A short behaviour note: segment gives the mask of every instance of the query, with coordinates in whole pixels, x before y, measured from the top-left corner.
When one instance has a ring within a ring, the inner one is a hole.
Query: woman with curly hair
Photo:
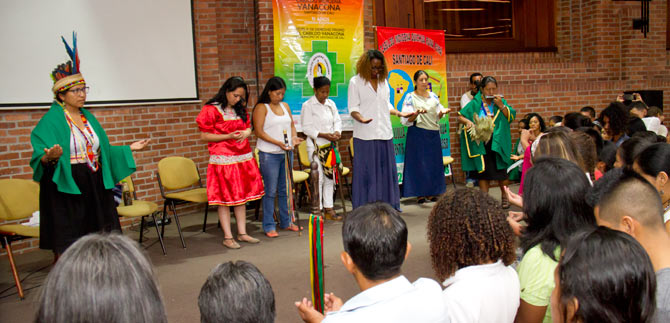
[[[443,195],[434,206],[428,221],[428,237],[433,268],[445,287],[443,295],[452,322],[513,322],[519,305],[520,289],[518,276],[511,266],[515,259],[515,238],[497,201],[481,190],[466,188]]]
[[[626,107],[621,103],[617,102],[613,102],[601,112],[599,118],[600,122],[603,126],[603,138],[612,141],[618,146],[630,137],[626,133],[626,131],[628,120],[628,113]]]

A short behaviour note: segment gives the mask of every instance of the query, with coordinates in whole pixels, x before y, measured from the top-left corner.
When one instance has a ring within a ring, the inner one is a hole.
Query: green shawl
[[[45,153],[44,149],[58,144],[62,147],[63,153],[56,164],[52,180],[57,186],[60,192],[71,194],[81,194],[72,176],[70,160],[70,139],[71,131],[61,105],[55,100],[50,109],[41,119],[31,133],[31,143],[33,147],[33,152],[30,163],[34,171],[33,180],[39,182],[44,174],[44,166],[40,160]],[[99,165],[100,163],[105,188],[110,189],[121,180],[133,173],[137,169],[129,146],[111,146],[105,132],[95,117],[85,109],[79,109],[87,120],[98,137],[100,142]]]
[[[509,108],[508,118],[507,119],[494,103],[492,107],[494,116],[494,131],[491,138],[492,142],[491,145],[492,151],[496,152],[496,165],[498,169],[505,169],[512,164],[511,158],[511,152],[512,146],[511,139],[510,124],[515,118],[516,112],[503,97],[503,104]],[[465,171],[477,171],[481,173],[485,171],[484,155],[486,154],[485,143],[482,142],[478,144],[469,138],[467,131],[463,129],[460,133],[460,138],[462,169]],[[473,115],[478,115],[482,105],[481,92],[479,92],[470,103],[460,110],[459,114],[469,120],[474,122]]]

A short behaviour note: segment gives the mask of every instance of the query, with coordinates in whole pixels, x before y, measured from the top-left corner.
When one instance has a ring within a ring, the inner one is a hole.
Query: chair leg
[[[451,165],[448,166],[450,171],[451,176],[452,184],[454,188],[455,191],[456,189],[455,178],[453,173],[453,169],[452,169]]]
[[[164,236],[164,232],[165,224],[167,217],[167,201],[164,202],[164,207],[162,215],[161,232],[160,236]]]
[[[205,232],[206,230],[207,217],[208,213],[209,205],[207,204],[205,209],[203,225],[202,231]]]
[[[346,217],[347,213],[344,195],[342,182],[341,179],[338,183],[338,187],[340,198],[342,204],[343,212],[343,217]]]
[[[171,205],[175,219],[175,223],[177,224],[178,231],[181,241],[181,243],[184,249],[186,248],[185,243],[182,232],[176,209],[176,206],[173,200],[171,203]]]
[[[15,284],[17,288],[19,297],[23,300],[24,298],[24,293],[21,284],[17,269],[16,270],[16,265],[14,261],[13,254],[11,248],[11,246],[6,236],[3,236],[5,246],[12,271],[13,277],[15,281]]]
[[[141,244],[143,240],[143,236],[144,218],[146,217],[142,216],[141,218],[140,225],[140,231],[139,238],[138,242]]]
[[[156,230],[158,236],[162,249],[164,255],[166,255],[166,251],[162,235],[159,230],[158,223],[157,225],[157,220],[155,214],[157,212],[155,212],[151,214]]]
[[[260,217],[260,208],[262,204],[261,199],[255,201],[255,209],[254,213],[255,219],[254,221],[259,221]]]

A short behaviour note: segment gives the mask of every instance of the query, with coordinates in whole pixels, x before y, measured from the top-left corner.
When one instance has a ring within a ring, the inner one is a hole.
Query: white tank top
[[[283,132],[286,131],[288,136],[289,146],[292,142],[291,123],[291,119],[288,112],[283,103],[279,103],[283,111],[283,115],[279,116],[274,113],[268,104],[265,104],[267,112],[263,127],[263,131],[273,138],[282,142],[284,142],[284,137]],[[266,141],[258,137],[257,142],[257,148],[261,151],[267,153],[283,153],[284,151],[278,146],[272,143]]]

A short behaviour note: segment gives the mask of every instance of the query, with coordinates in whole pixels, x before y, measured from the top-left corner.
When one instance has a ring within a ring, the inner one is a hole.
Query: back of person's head
[[[428,238],[433,268],[440,280],[444,280],[452,275],[461,268],[502,260],[505,265],[510,265],[515,259],[515,237],[498,202],[487,194],[477,189],[464,188],[443,195],[432,209],[428,222]]]
[[[265,86],[258,100],[258,103],[268,104],[271,103],[270,92],[279,90],[286,89],[286,84],[284,80],[280,77],[274,76],[267,81]]]
[[[614,142],[610,141],[603,141],[603,148],[598,157],[599,162],[604,163],[605,168],[605,172],[608,172],[613,169],[616,161],[616,156],[618,148]]]
[[[65,322],[74,323],[97,322],[116,323],[167,322],[165,310],[153,272],[151,264],[137,244],[129,238],[119,234],[91,234],[79,239],[64,252],[48,276],[43,286],[35,322],[42,323],[58,323]]]
[[[643,151],[639,153],[635,162],[635,169],[640,171],[640,173],[653,177],[657,177],[662,172],[664,172],[666,176],[670,176],[670,144],[664,143],[656,143],[646,147]]]
[[[663,208],[660,196],[655,188],[646,180],[638,174],[630,170],[624,170],[618,181],[610,185],[608,190],[603,193],[597,205],[597,216],[600,224],[607,224],[608,227],[617,228],[622,218],[627,216],[635,220],[643,226],[647,228],[660,230],[665,234],[663,223]]]
[[[566,244],[565,251],[558,264],[556,275],[556,285],[552,305],[553,312],[561,317],[552,317],[555,322],[605,322],[612,323],[647,322],[651,320],[656,306],[656,279],[653,267],[648,255],[639,243],[627,234],[603,227],[598,227],[575,234]]]
[[[253,264],[243,261],[234,262],[231,261],[217,265],[211,272],[201,289],[198,299],[198,305],[200,310],[202,323],[270,323],[275,321],[275,302],[274,295],[271,285],[261,272]]]
[[[590,106],[585,106],[580,109],[580,113],[583,113],[588,114],[591,119],[595,119],[596,115],[596,112],[594,108]]]
[[[587,203],[590,207],[595,208],[599,204],[600,200],[605,193],[611,190],[612,187],[618,183],[624,172],[624,168],[615,168],[609,171],[608,171],[598,180],[594,182],[592,187],[589,190],[586,196]]]
[[[598,156],[603,149],[604,141],[602,138],[601,133],[592,127],[581,127],[576,129],[575,130],[575,131],[580,132],[582,132],[588,135],[592,138],[596,148],[596,152]]]
[[[570,137],[569,132],[564,132],[559,129],[564,127],[553,127],[545,134],[540,137],[537,147],[533,155],[533,162],[534,164],[536,159],[544,157],[553,157],[565,159],[571,161],[583,169],[583,173],[588,171],[584,165],[579,152],[574,142]]]
[[[586,171],[593,175],[595,169],[598,157],[595,143],[592,137],[584,132],[578,131],[574,131],[569,134],[569,136],[574,143],[581,160]]]
[[[592,123],[590,119],[580,113],[576,112],[572,112],[566,114],[563,119],[562,125],[569,128],[573,130],[582,127],[592,127]]]
[[[658,137],[659,137],[655,132],[651,131],[637,131],[631,136],[631,140],[633,138],[640,138],[649,142],[654,143],[659,142]],[[662,141],[659,141],[661,142],[665,142],[665,138],[664,137]]]
[[[631,114],[637,116],[645,116],[647,113],[647,106],[644,102],[638,101],[633,101],[628,107]]]
[[[650,117],[660,117],[662,114],[662,110],[656,106],[651,106],[647,111],[647,116]]]
[[[628,114],[626,106],[619,102],[612,102],[605,109],[601,111],[599,118],[604,127],[606,123],[604,118],[608,119],[609,126],[609,130],[612,135],[616,135],[623,134],[627,128],[628,120]]]
[[[555,260],[554,250],[565,242],[569,236],[581,228],[595,225],[593,210],[586,202],[585,197],[590,187],[589,181],[580,167],[573,162],[559,158],[541,158],[536,160],[533,167],[527,171],[524,181],[523,194],[524,198],[523,209],[527,217],[528,226],[521,239],[521,246],[525,252],[539,243],[543,252]]]
[[[549,121],[554,124],[554,125],[562,122],[564,117],[557,115],[554,116],[550,117]]]
[[[635,160],[640,153],[649,146],[657,142],[655,136],[653,137],[639,137],[631,138],[623,142],[619,147],[617,151],[617,160],[615,166],[618,167],[632,167]]]
[[[358,207],[348,214],[343,223],[342,234],[344,249],[349,255],[356,266],[367,280],[382,280],[391,278],[399,274],[406,255],[408,230],[405,222],[396,210],[387,203],[375,202]]]

